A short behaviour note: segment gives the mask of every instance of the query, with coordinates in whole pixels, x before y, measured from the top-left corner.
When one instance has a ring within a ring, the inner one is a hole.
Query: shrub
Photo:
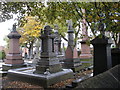
[[[5,59],[6,55],[3,49],[1,52],[0,50],[0,59]]]

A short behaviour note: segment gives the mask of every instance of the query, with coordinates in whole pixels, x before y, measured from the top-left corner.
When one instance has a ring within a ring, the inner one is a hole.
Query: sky
[[[0,22],[0,46],[5,46],[6,44],[7,43],[3,40],[5,36],[7,36],[10,32],[11,31],[8,29],[12,29],[12,25],[15,23],[14,19],[10,19],[10,20],[5,21],[7,22]]]

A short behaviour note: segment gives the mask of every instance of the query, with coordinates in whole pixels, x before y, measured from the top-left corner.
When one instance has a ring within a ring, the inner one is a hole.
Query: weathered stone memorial
[[[20,52],[19,41],[19,40],[21,36],[16,30],[16,24],[13,25],[13,30],[11,32],[8,36],[9,40],[10,38],[9,45],[9,52],[6,57],[5,64],[3,66],[3,70],[8,70],[12,68],[15,68],[20,67],[25,65],[23,65],[24,63],[23,59],[22,61],[22,56]]]
[[[58,32],[58,25],[55,25],[55,28],[54,33],[56,36],[54,41],[54,45],[55,53],[58,55],[62,54],[61,53],[61,38]]]
[[[81,43],[80,41],[81,45],[81,53],[79,57],[81,58],[79,59],[89,59],[93,57],[91,53],[90,46],[86,43],[88,39],[88,33],[86,29],[86,20],[84,18],[82,21],[82,33],[83,37]],[[82,12],[85,13],[85,9],[82,9]]]
[[[101,37],[103,38],[97,37],[90,42],[93,44],[94,50],[94,64],[93,69],[94,71],[93,72],[94,76],[103,72],[111,68],[112,67],[111,54],[111,48],[110,47],[112,43],[112,40],[108,38],[105,36]]]
[[[66,58],[65,57],[62,53],[61,48],[61,37],[58,32],[59,28],[58,25],[55,25],[54,32],[55,36],[54,45],[54,49],[55,53],[57,56],[57,58],[61,61],[59,62],[64,62],[62,61]]]
[[[49,26],[45,26],[44,31],[40,32],[42,33],[40,39],[41,37],[42,42],[42,46],[41,50],[42,50],[40,58],[36,66],[36,69],[30,67],[18,69],[10,70],[9,71],[8,77],[12,79],[15,79],[28,82],[35,84],[36,84],[40,85],[44,87],[48,87],[49,85],[54,84],[63,80],[65,80],[69,78],[72,78],[73,76],[73,71],[70,69],[62,69],[62,68],[58,59],[56,56],[55,52],[54,51],[54,39],[55,37],[53,33],[52,35],[52,28]]]
[[[68,46],[65,52],[65,58],[64,63],[64,67],[69,68],[70,68],[75,72],[80,71],[81,67],[81,63],[79,57],[78,59],[78,55],[76,47],[74,47],[74,39],[73,35],[74,31],[72,27],[72,20],[68,20]]]

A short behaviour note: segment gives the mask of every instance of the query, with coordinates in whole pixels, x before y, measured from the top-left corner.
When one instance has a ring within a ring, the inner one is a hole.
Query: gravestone
[[[42,43],[42,49],[40,50],[42,50],[41,54],[41,58],[38,63],[36,67],[36,73],[44,73],[48,68],[50,72],[53,73],[63,70],[62,69],[59,61],[56,57],[56,55],[54,51],[54,40],[55,36],[56,35],[52,34],[52,28],[50,26],[46,26],[44,29],[44,32],[42,33],[40,39],[41,37]]]
[[[64,80],[71,78],[73,78],[73,71],[70,69],[62,69],[61,65],[60,64],[59,60],[56,56],[55,52],[54,51],[54,40],[55,36],[52,32],[52,28],[51,27],[47,25],[46,27],[45,25],[44,31],[41,32],[41,38],[40,36],[42,43],[41,50],[41,55],[39,60],[36,66],[36,69],[35,69],[31,67],[22,68],[11,70],[9,70],[8,75],[9,78],[13,80],[18,80],[28,82],[34,84],[40,85],[46,88],[47,87],[51,85],[61,81]]]
[[[114,67],[116,65],[120,64],[120,48],[113,48],[111,49],[112,61],[112,67]]]
[[[40,46],[41,48],[40,43],[41,45],[40,41],[41,42],[38,38],[36,41],[36,42],[34,54],[34,58],[32,62],[34,64],[36,64],[40,58]]]
[[[61,47],[61,37],[58,32],[59,28],[58,25],[53,26],[55,27],[54,30],[55,37],[54,44],[54,49],[55,53],[57,56],[57,57],[60,61],[61,64],[65,58],[66,57],[62,54]]]
[[[94,59],[93,63],[94,61],[93,68],[93,72],[94,76],[103,72],[111,68],[112,67],[111,56],[111,48],[110,47],[112,43],[112,40],[108,38],[105,36],[101,37],[103,38],[97,37],[90,42],[93,44],[94,50]]]
[[[23,66],[24,62],[22,59],[22,56],[20,52],[19,41],[19,40],[21,36],[16,30],[16,24],[13,25],[13,30],[11,32],[8,36],[9,40],[9,52],[6,56],[5,64],[3,66],[3,70],[7,70],[13,68],[15,68]]]
[[[88,33],[86,29],[86,24],[87,24],[85,19],[83,17],[82,24],[82,33],[83,37],[81,43],[80,41],[81,45],[81,53],[79,57],[81,58],[79,59],[88,59],[93,57],[91,53],[90,46],[86,43],[88,39],[89,41],[88,37]],[[85,13],[85,9],[82,9],[82,12]]]
[[[78,53],[76,47],[74,47],[74,36],[73,35],[74,31],[72,27],[72,20],[68,20],[68,45],[66,50],[65,53],[64,67],[66,68],[70,68],[75,72],[80,71],[81,67],[81,63],[79,58],[78,57]]]
[[[54,33],[56,36],[54,41],[54,45],[55,53],[58,55],[62,54],[61,53],[61,38],[58,32],[58,25],[55,25]]]

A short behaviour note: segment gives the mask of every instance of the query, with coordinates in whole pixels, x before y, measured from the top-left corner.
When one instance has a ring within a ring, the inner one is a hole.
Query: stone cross
[[[54,40],[55,36],[56,35],[52,34],[52,28],[51,27],[47,25],[48,26],[45,26],[43,33],[42,32],[40,39],[41,37],[42,42],[41,51],[42,49],[41,56],[40,55],[41,59],[37,62],[39,63],[37,64],[35,73],[39,73],[43,74],[44,73],[49,69],[49,72],[52,73],[61,71],[62,68],[61,68],[59,60],[58,60],[54,51]]]

